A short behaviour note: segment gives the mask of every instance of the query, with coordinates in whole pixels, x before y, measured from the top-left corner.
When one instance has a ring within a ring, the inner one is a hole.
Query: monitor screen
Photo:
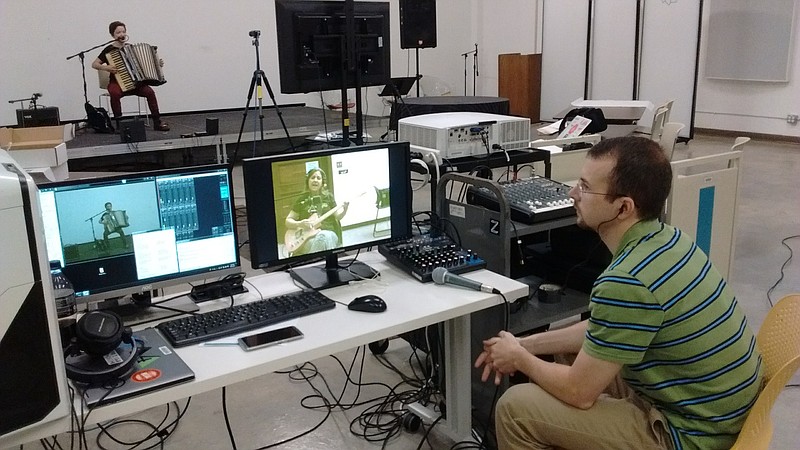
[[[316,1],[276,0],[276,11],[281,93],[299,93],[355,87],[357,75],[361,86],[385,85],[390,77],[389,2],[353,2],[353,54],[349,57],[345,38],[347,33],[344,1]]]
[[[357,264],[339,262],[336,255],[344,251],[365,248],[394,239],[402,239],[411,236],[412,195],[411,195],[409,145],[405,142],[337,148],[243,160],[243,168],[251,259],[254,269],[303,264],[315,259],[326,257],[326,266],[290,269],[292,276],[308,288],[321,289],[362,278],[371,278],[376,272]]]
[[[77,301],[90,302],[119,297],[134,293],[146,293],[158,288],[189,281],[222,276],[239,271],[240,266],[235,221],[230,167],[220,165],[193,167],[50,183],[38,186],[49,261],[60,261],[63,272],[73,285]]]

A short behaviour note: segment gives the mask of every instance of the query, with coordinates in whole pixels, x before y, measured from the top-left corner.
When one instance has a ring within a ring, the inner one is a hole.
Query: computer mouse
[[[357,311],[376,313],[386,311],[387,307],[385,301],[376,295],[369,294],[363,296],[357,297],[350,302],[347,309]]]

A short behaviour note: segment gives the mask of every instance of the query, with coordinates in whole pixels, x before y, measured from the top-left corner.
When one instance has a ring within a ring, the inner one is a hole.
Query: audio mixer
[[[510,207],[511,220],[529,224],[575,215],[573,201],[569,196],[570,186],[543,177],[536,176],[502,183],[499,184]],[[467,203],[479,205],[492,210],[499,211],[499,204],[494,192],[484,187],[470,186],[467,193]]]
[[[383,244],[378,247],[380,253],[392,264],[424,283],[431,282],[433,270],[437,267],[443,267],[452,273],[459,274],[485,268],[487,262],[470,250],[463,249],[445,234],[426,234]]]

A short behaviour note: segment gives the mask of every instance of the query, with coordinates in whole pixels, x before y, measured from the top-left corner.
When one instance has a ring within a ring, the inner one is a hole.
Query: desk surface
[[[336,301],[347,303],[357,296],[369,293],[381,296],[388,305],[387,312],[375,314],[350,311],[345,306],[337,305],[335,309],[282,323],[279,327],[294,323],[305,335],[303,339],[246,353],[237,346],[210,346],[196,345],[174,349],[195,373],[195,380],[94,409],[89,417],[89,423],[96,423],[129,414],[219,388],[331,354],[376,341],[439,322],[457,320],[466,321],[468,330],[468,314],[501,303],[502,299],[496,295],[454,287],[420,283],[410,276],[391,266],[381,255],[374,251],[362,255],[360,259],[381,272],[381,278],[325,290],[325,294]],[[237,297],[237,302],[250,301],[258,298],[256,287],[265,297],[298,290],[285,272],[275,272],[246,279],[252,284],[249,292]],[[470,278],[496,287],[511,301],[527,295],[529,286],[486,270],[481,270],[464,275]],[[0,440],[0,446],[5,447],[31,441],[69,430],[69,416]],[[468,378],[472,356],[468,350],[447,376]],[[228,299],[202,303],[201,311],[221,308],[230,304]]]

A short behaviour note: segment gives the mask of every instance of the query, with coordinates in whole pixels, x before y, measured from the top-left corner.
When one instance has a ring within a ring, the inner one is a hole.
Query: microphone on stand
[[[490,293],[501,294],[499,290],[491,286],[451,273],[445,267],[436,267],[431,274],[433,281],[437,284],[450,284],[474,290]]]

